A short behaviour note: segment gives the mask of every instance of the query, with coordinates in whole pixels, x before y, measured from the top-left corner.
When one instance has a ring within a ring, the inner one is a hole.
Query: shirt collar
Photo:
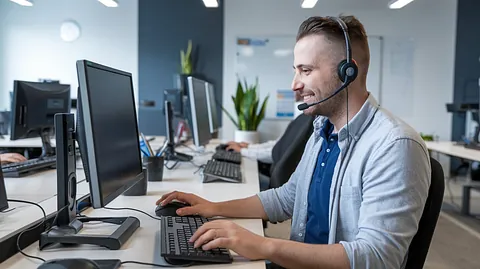
[[[367,99],[357,114],[353,118],[349,120],[348,125],[348,132],[347,129],[347,125],[343,126],[338,133],[338,137],[339,141],[347,140],[349,132],[351,138],[358,140],[365,129],[367,125],[375,114],[379,107],[379,105],[375,98],[370,93]],[[322,129],[327,122],[329,122],[328,118],[323,116],[317,116],[313,123],[314,127],[314,131],[315,141],[318,141],[322,135]]]

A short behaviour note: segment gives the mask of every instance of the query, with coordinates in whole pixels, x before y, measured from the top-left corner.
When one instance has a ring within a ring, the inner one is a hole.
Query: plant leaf
[[[255,125],[256,125],[255,128],[257,129],[261,121],[264,119],[265,115],[266,108],[268,99],[269,99],[269,95],[268,94],[263,102],[261,109],[257,117]]]
[[[255,112],[251,109],[253,109],[253,105],[255,101],[255,92],[251,90],[253,89],[248,89],[244,97],[243,106],[243,114],[245,118],[247,131],[248,130],[250,130],[252,125],[253,125],[252,118],[252,114]]]
[[[241,112],[241,107],[243,102],[244,96],[244,91],[242,86],[240,82],[239,81],[237,85],[237,89],[236,96],[231,98],[234,100],[235,108],[238,116]]]
[[[225,113],[230,119],[237,128],[239,128],[238,124],[234,119],[230,113],[222,106],[221,107],[222,109]]]

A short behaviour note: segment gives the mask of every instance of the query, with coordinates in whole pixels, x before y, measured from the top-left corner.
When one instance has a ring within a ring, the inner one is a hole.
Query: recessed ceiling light
[[[400,9],[412,2],[415,0],[394,0],[389,3],[389,8],[392,9]]]
[[[114,0],[97,0],[106,6],[109,7],[118,7],[118,3]]]
[[[204,5],[209,8],[215,8],[219,6],[218,1],[219,0],[203,0]]]
[[[303,0],[301,7],[304,8],[313,8],[316,4],[318,0]]]
[[[33,2],[30,0],[9,0],[11,1],[18,4],[22,6],[33,6]]]

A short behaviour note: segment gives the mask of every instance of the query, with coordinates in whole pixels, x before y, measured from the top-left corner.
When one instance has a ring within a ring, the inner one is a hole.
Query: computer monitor
[[[165,90],[164,91],[164,100],[170,102],[172,107],[173,115],[177,117],[182,117],[184,112],[183,105],[183,97],[182,93],[180,89],[167,89]]]
[[[86,179],[89,181],[93,207],[98,208],[103,207],[140,180],[143,175],[141,156],[138,139],[139,135],[136,112],[132,79],[132,74],[87,61],[77,61],[77,67],[80,89],[78,96],[77,113],[77,137],[82,158],[86,172]]]
[[[207,97],[208,116],[210,129],[210,133],[213,134],[218,132],[219,125],[218,122],[217,110],[217,106],[214,89],[213,84],[209,83],[210,82],[205,82],[205,89]]]
[[[192,160],[193,156],[178,152],[175,151],[175,131],[173,127],[174,112],[173,111],[172,105],[170,101],[165,101],[165,114],[166,130],[167,138],[164,145],[160,151],[159,155],[164,155],[165,160],[172,161],[183,161],[187,162]]]
[[[133,217],[119,218],[76,218],[75,200],[70,197],[75,197],[74,191],[77,181],[71,179],[75,177],[75,157],[71,150],[74,144],[74,136],[79,146],[86,179],[89,183],[90,191],[90,200],[93,208],[104,207],[117,197],[142,180],[144,176],[139,145],[139,136],[132,79],[132,74],[123,71],[88,61],[82,60],[77,62],[77,69],[79,84],[79,88],[77,108],[77,124],[75,134],[71,133],[74,128],[74,119],[73,114],[56,114],[57,162],[57,172],[59,189],[57,199],[59,214],[57,225],[51,232],[43,233],[40,240],[41,248],[52,243],[71,243],[100,245],[112,249],[119,249],[140,225],[139,220]],[[106,235],[84,235],[78,233],[83,222],[102,221],[120,225],[114,233]],[[67,205],[69,210],[61,211]]]
[[[0,212],[5,210],[8,209],[8,202],[6,193],[6,189],[2,171],[1,167],[1,163],[0,165]]]
[[[190,107],[192,131],[194,143],[196,147],[202,147],[206,145],[211,138],[210,128],[209,123],[209,119],[205,116],[208,115],[207,97],[205,89],[205,81],[190,76],[187,78],[188,86],[190,103]]]
[[[54,151],[50,142],[50,137],[53,133],[54,129],[54,115],[58,113],[68,113],[70,110],[70,85],[49,83],[32,82],[15,80],[14,85],[13,97],[11,110],[12,115],[10,135],[10,140],[15,140],[27,138],[41,137],[42,141],[42,157],[54,155]]]

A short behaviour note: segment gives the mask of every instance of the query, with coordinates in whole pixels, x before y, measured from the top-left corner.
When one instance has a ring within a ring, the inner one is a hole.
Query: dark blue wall
[[[224,16],[222,1],[218,8],[206,8],[201,0],[139,0],[139,100],[156,100],[156,106],[152,108],[139,106],[139,128],[146,135],[165,135],[165,121],[163,111],[163,90],[175,87],[174,76],[180,72],[180,49],[186,50],[188,39],[192,40],[196,53],[197,59],[195,72],[210,82],[214,84],[216,92],[216,99],[221,102],[222,98],[223,68],[223,30]],[[222,113],[218,113],[220,117]]]
[[[479,89],[480,65],[479,61],[480,51],[480,36],[478,26],[478,12],[480,9],[480,0],[459,0],[457,12],[457,31],[456,44],[455,67],[454,90],[454,103],[479,103]],[[454,114],[452,128],[452,140],[461,140],[462,136],[465,132],[465,116],[461,114]]]
[[[479,89],[480,65],[479,61],[480,51],[480,37],[478,27],[478,12],[480,9],[480,0],[458,0],[457,15],[457,30],[456,43],[455,66],[454,89],[454,103],[478,103],[480,98],[479,93]],[[465,114],[459,113],[452,113],[452,140],[456,141],[460,141],[465,133]],[[460,160],[456,158],[452,158],[451,163],[451,171],[453,172],[461,164]],[[462,173],[465,171],[458,171]]]

